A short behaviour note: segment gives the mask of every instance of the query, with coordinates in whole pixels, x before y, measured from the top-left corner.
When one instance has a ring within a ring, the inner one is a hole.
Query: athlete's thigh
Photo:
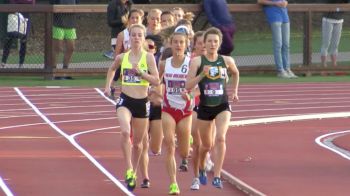
[[[231,113],[228,111],[225,111],[221,112],[216,116],[215,121],[216,131],[216,135],[217,139],[224,138],[227,132],[231,116]]]
[[[212,131],[214,129],[212,129],[214,122],[213,120],[204,120],[198,119],[197,124],[198,126],[198,130],[202,144],[205,146],[211,146],[213,142]]]
[[[117,108],[117,115],[121,131],[130,133],[130,128],[131,118],[132,116],[130,111],[125,107],[121,107]]]
[[[133,117],[131,122],[132,122],[133,139],[134,140],[132,141],[137,143],[142,141],[142,139],[147,131],[148,129],[148,125],[149,121],[148,118],[135,118]]]
[[[190,115],[180,120],[177,124],[176,128],[176,132],[178,144],[180,148],[187,148],[189,147],[190,139],[191,128],[192,116]]]
[[[164,141],[167,142],[174,140],[175,136],[175,133],[176,123],[172,116],[170,114],[166,112],[162,112],[162,122],[164,138]]]

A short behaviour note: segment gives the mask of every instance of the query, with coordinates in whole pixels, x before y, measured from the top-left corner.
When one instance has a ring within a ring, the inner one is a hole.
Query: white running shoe
[[[289,74],[285,71],[284,70],[280,72],[278,72],[277,77],[285,79],[289,79],[290,78]]]
[[[194,178],[192,182],[191,189],[192,190],[199,190],[200,184],[199,178]]]
[[[298,78],[298,76],[297,76],[289,69],[287,69],[286,72],[288,74],[289,78],[296,79],[294,78]]]
[[[211,159],[210,156],[208,156],[206,157],[205,166],[205,170],[208,172],[212,171],[214,166],[214,164]]]

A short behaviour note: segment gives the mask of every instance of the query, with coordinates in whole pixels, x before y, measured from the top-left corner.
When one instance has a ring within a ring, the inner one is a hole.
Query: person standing
[[[236,27],[232,16],[228,8],[226,0],[205,0],[203,1],[204,9],[205,13],[211,25],[217,28],[219,28],[223,35],[223,41],[221,47],[219,51],[219,54],[230,56],[232,52],[234,49],[234,43],[233,43],[235,31],[236,31]]]
[[[177,182],[176,175],[175,144],[175,136],[176,134],[179,153],[181,158],[184,159],[188,157],[190,145],[190,137],[192,117],[193,97],[191,93],[186,91],[185,87],[186,77],[189,70],[189,65],[190,57],[184,53],[188,45],[188,35],[183,32],[174,32],[170,40],[172,52],[172,57],[167,58],[165,61],[161,61],[159,66],[160,78],[163,78],[165,88],[164,92],[162,114],[162,121],[164,138],[163,142],[166,148],[165,157],[167,171],[170,179],[169,195],[176,195],[180,193],[180,190]]]
[[[297,76],[292,72],[290,64],[290,23],[287,6],[289,2],[286,0],[258,0],[257,3],[263,5],[263,9],[266,16],[272,32],[273,51],[274,55],[274,59],[276,66],[277,72],[277,76],[281,78],[297,78]]]
[[[207,177],[205,169],[205,161],[207,154],[212,148],[215,152],[214,161],[214,178],[212,182],[212,185],[217,188],[223,188],[221,177],[221,171],[226,151],[226,135],[231,116],[230,105],[228,101],[229,97],[227,94],[227,86],[228,72],[232,73],[232,84],[233,90],[231,99],[235,102],[238,101],[239,72],[236,66],[234,59],[230,56],[219,55],[218,52],[220,46],[222,42],[222,33],[218,28],[212,27],[204,33],[204,40],[206,51],[207,51],[205,55],[198,56],[191,60],[190,69],[186,81],[186,90],[192,90],[197,84],[200,90],[200,101],[197,114],[197,124],[201,141],[199,149],[199,180],[201,184],[206,185],[207,183]],[[213,130],[214,123],[216,127],[215,143],[214,141]]]
[[[155,61],[154,55],[145,51],[143,48],[145,40],[146,29],[143,25],[135,24],[129,28],[130,34],[131,47],[129,51],[121,54],[117,56],[108,71],[105,88],[104,92],[106,96],[110,96],[110,87],[116,70],[121,66],[121,94],[116,106],[117,115],[121,131],[121,146],[126,164],[125,181],[129,190],[132,191],[136,188],[136,175],[142,151],[142,141],[148,129],[150,104],[148,100],[148,88],[150,84],[155,86],[160,84],[159,76]],[[132,144],[130,139],[131,129],[133,133]]]
[[[342,32],[342,28],[344,20],[343,16],[344,12],[340,11],[336,11],[334,12],[328,12],[323,15],[322,22],[322,36],[321,57],[321,62],[324,67],[327,67],[327,58],[329,52],[331,58],[332,66],[336,66],[337,62],[338,48]],[[350,1],[348,0],[328,0],[327,3],[334,4],[349,3]]]
[[[131,10],[132,1],[130,0],[110,0],[107,7],[107,22],[109,26],[111,29],[111,50],[103,54],[108,58],[113,59],[114,59],[115,54],[115,50],[117,42],[117,38],[118,34],[126,28],[126,24],[128,20],[129,11]]]
[[[52,34],[53,39],[54,53],[52,60],[55,68],[57,65],[57,57],[60,51],[64,51],[63,69],[67,69],[71,60],[73,53],[75,49],[75,40],[77,39],[76,28],[76,18],[74,13],[55,13],[53,17],[54,17],[53,22],[53,30],[52,28],[53,36]],[[79,3],[79,0],[50,0],[50,4],[71,5],[75,5]],[[63,48],[65,44],[65,50]]]
[[[23,66],[25,59],[27,47],[27,43],[29,32],[30,32],[31,22],[29,13],[20,13],[21,17],[17,16],[19,21],[22,16],[22,19],[25,24],[24,30],[24,34],[20,34],[17,32],[7,32],[7,35],[4,41],[3,56],[2,54],[1,66],[4,67],[6,66],[7,60],[10,53],[10,50],[13,42],[18,39],[20,40],[19,61],[19,68],[23,67]],[[35,0],[10,0],[10,4],[35,4]]]

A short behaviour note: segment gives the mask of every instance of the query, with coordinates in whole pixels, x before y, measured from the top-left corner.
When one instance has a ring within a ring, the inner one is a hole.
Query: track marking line
[[[15,87],[14,89],[18,94],[35,112],[50,126],[57,132],[64,137],[76,148],[87,158],[104,174],[127,195],[130,196],[134,196],[134,194],[128,191],[126,187],[119,181],[110,173],[92,156],[73,139],[75,138],[67,134],[58,127],[53,123],[34,105],[30,102],[27,98],[19,89],[20,88]]]
[[[348,160],[350,160],[350,152],[333,144],[333,140],[343,135],[348,134],[350,133],[350,130],[345,130],[347,131],[342,131],[334,132],[326,134],[320,136],[315,139],[315,142],[322,147],[327,149],[335,153]]]
[[[7,186],[4,181],[1,177],[0,175],[0,186],[2,190],[3,190],[6,195],[7,196],[13,196],[13,194],[9,188]]]
[[[317,114],[299,115],[286,116],[278,117],[261,118],[257,119],[251,119],[236,121],[230,121],[229,126],[239,126],[257,124],[264,124],[276,122],[286,122],[290,121],[309,120],[322,119],[337,118],[341,118],[350,117],[350,112],[334,112],[330,113],[321,113]]]

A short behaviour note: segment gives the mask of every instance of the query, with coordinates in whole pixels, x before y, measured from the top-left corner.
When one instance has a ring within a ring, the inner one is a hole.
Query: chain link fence
[[[77,36],[76,45],[71,62],[69,66],[70,69],[103,69],[104,73],[113,61],[103,56],[106,51],[110,50],[110,29],[107,24],[106,14],[105,11],[84,11],[82,12],[69,10],[76,15],[76,31]],[[253,66],[274,65],[272,46],[272,38],[270,29],[266,21],[265,16],[261,11],[242,11],[238,12],[232,12],[237,28],[234,41],[235,49],[232,55],[236,60],[238,66]],[[21,36],[13,38],[6,64],[0,70],[8,69],[35,70],[43,70],[47,68],[45,57],[47,46],[51,44],[46,38],[49,31],[48,22],[51,11],[44,12],[36,11],[24,12],[24,18],[28,17],[30,24],[26,34],[26,53],[24,62],[20,63],[21,51]],[[291,63],[295,66],[303,65],[304,59],[303,55],[305,35],[305,20],[307,19],[304,12],[294,12],[292,9],[289,14],[291,19],[291,39],[290,43],[291,59]],[[312,59],[311,63],[316,65],[320,64],[321,23],[323,12],[312,12],[312,37],[311,41],[312,55]],[[339,63],[348,65],[350,61],[350,13],[346,12],[344,16],[344,21],[342,37],[339,47]],[[9,14],[14,14],[17,12],[2,12],[0,4],[0,23],[1,46],[0,53],[4,54],[4,45],[8,40],[9,34],[3,31],[8,26]],[[204,13],[198,12],[194,12],[198,17],[193,25],[195,30],[205,29],[210,26],[207,21]],[[57,66],[52,68],[62,69],[63,56],[61,52],[57,59]],[[94,6],[91,6],[91,10],[94,10]]]

